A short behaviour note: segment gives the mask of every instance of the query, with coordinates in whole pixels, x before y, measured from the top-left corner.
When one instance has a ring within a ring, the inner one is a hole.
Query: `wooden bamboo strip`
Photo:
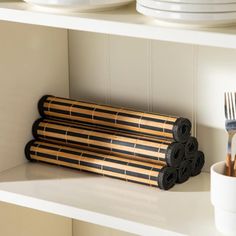
[[[126,131],[113,128],[106,127],[102,127],[102,130],[107,134],[112,134],[121,135],[125,137],[133,138],[155,142],[160,142],[168,145],[174,142],[174,140],[173,139],[160,137],[145,135],[143,134]],[[78,122],[71,121],[67,121],[62,119],[51,118],[61,124],[66,124],[64,123],[70,124],[71,127],[78,127]],[[79,122],[80,126],[81,125],[91,126],[94,131],[101,131],[101,126],[96,125],[87,123]],[[189,140],[193,137],[191,137],[187,140]],[[186,142],[185,146],[187,144]]]
[[[162,188],[163,189],[168,189],[174,186],[177,176],[176,170],[174,168],[168,167],[165,164],[153,165],[146,163],[135,161],[130,161],[129,159],[121,158],[116,157],[116,156],[99,154],[89,151],[81,149],[73,148],[61,145],[49,143],[43,141],[39,141],[33,140],[26,145],[25,152],[27,159],[31,160],[31,161],[35,160],[58,165],[74,168],[81,170],[89,171],[95,173],[109,176],[125,180],[139,183]]]
[[[128,131],[137,132],[143,134],[173,139],[180,142],[186,142],[190,134],[191,128],[191,124],[189,120],[184,118],[157,114],[140,112],[127,109],[95,104],[56,97],[48,95],[43,97],[39,102],[39,111],[42,116],[58,118],[74,121],[84,122],[97,125],[121,129]]]
[[[66,150],[70,153],[70,158],[77,160],[78,158],[78,150],[83,150],[83,152],[89,155],[95,155],[94,153],[96,153],[96,157],[97,155],[98,159],[103,159],[108,158],[111,154],[112,153],[106,154],[102,153],[94,152],[90,150],[85,149],[66,146]],[[156,164],[146,162],[142,162],[142,166],[148,168],[154,168],[159,169],[163,168],[166,164],[163,162]],[[40,140],[37,141],[43,143],[43,146],[50,148],[50,150],[54,151],[58,149],[59,144],[51,142],[47,142]],[[140,164],[140,161],[129,159],[129,163],[134,166]],[[115,160],[120,161],[121,159],[121,157],[116,156],[112,155],[112,159]],[[77,151],[76,155],[72,154]],[[60,145],[63,146],[65,145]]]
[[[98,156],[96,152],[96,158],[98,158],[96,161],[96,164],[101,165],[108,166],[114,168],[120,169],[126,163],[121,163],[123,162],[118,159],[120,158],[112,158],[113,162],[110,161],[111,159],[109,155],[104,155],[103,159],[99,159],[99,155]],[[90,156],[92,155],[95,156],[95,154],[90,151],[88,151],[84,150],[81,154],[81,156],[78,156],[74,154],[70,153],[63,152],[63,150],[61,150],[60,155],[65,158],[70,158],[71,160],[75,160],[79,162],[82,161],[89,162],[91,158],[86,157],[86,154]],[[154,175],[157,173],[153,171],[150,171],[149,167],[146,169],[139,170],[141,169],[137,167],[128,165],[126,168],[127,171],[138,172],[145,175]],[[39,146],[40,147],[33,147],[32,146],[31,151],[36,151],[34,152],[40,153],[57,156],[58,152],[58,150],[56,151],[48,149],[43,148]],[[157,166],[159,168],[155,168],[161,170],[165,164]],[[136,162],[136,165],[140,164],[138,163],[140,162]],[[148,167],[144,165],[143,165],[143,167]]]
[[[56,105],[56,102],[69,106],[73,103],[73,107],[77,106],[80,107],[87,108],[87,107],[91,109],[89,110],[94,110],[94,108],[103,110],[108,111],[108,112],[111,111],[115,113],[120,112],[118,113],[123,113],[132,115],[148,117],[155,119],[166,120],[166,116],[167,117],[169,121],[175,122],[177,118],[165,115],[156,114],[152,113],[146,113],[129,109],[115,107],[104,105],[100,105],[98,104],[81,101],[77,101],[69,99],[57,97],[49,95],[48,94],[49,99],[49,103],[55,103]]]
[[[117,114],[104,113],[102,112],[87,110],[79,108],[71,107],[60,105],[54,104],[53,107],[53,109],[58,110],[62,110],[66,111],[66,113],[71,115],[73,113],[82,113],[88,116],[96,116],[114,120],[118,118],[119,117],[119,120],[132,123],[138,123],[143,125],[152,126],[157,126],[155,125],[162,127],[166,129],[171,130],[173,129],[173,124],[170,124],[161,122],[157,122],[146,120],[141,120],[140,122],[140,118],[134,118],[130,117],[122,116],[117,116]],[[52,105],[48,103],[46,103],[44,107],[48,109],[49,110]]]
[[[99,120],[99,122],[92,122],[87,118],[75,116],[71,120],[71,115],[65,114],[61,114],[56,112],[50,111],[50,113],[44,113],[47,115],[42,115],[43,117],[52,118],[58,118],[66,120],[72,122],[83,122],[87,124],[93,124],[101,126],[104,128],[115,128],[121,130],[125,132],[129,132],[130,131],[136,133],[145,135],[146,133],[146,129],[139,127],[132,127],[128,128],[126,124],[115,124],[114,127],[111,124],[111,122]],[[162,138],[162,137],[166,138],[173,139],[173,134],[171,133],[163,133],[162,129],[161,131],[156,131],[152,134],[149,133],[150,137],[151,136]]]
[[[116,155],[153,163],[166,162],[169,166],[178,167],[184,157],[184,147],[182,144],[173,142],[169,144],[165,142],[151,141],[137,138],[134,136],[130,138],[127,134],[123,135],[115,131],[111,131],[107,132],[101,129],[96,129],[94,132],[94,127],[90,126],[80,125],[82,124],[72,125],[70,123],[62,122],[58,122],[54,120],[45,119],[41,119],[36,121],[33,127],[33,131],[35,138],[39,139],[50,140],[54,142],[58,141],[65,144],[70,145],[83,147],[100,149],[104,152],[110,152]]]

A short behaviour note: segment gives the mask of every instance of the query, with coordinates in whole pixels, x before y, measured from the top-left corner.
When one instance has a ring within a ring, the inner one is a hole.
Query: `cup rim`
[[[223,177],[227,179],[231,179],[236,181],[236,177],[228,176],[223,174],[216,171],[215,168],[220,165],[225,165],[225,161],[220,161],[222,162],[218,162],[212,165],[211,168],[211,173],[215,173],[213,174]]]

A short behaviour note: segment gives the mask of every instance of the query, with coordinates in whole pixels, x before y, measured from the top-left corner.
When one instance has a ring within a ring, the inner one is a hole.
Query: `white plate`
[[[217,12],[231,12],[236,11],[236,3],[226,4],[197,4],[173,3],[156,0],[137,0],[137,2],[141,5],[151,8],[159,10],[171,11],[182,12],[186,12],[201,13],[206,12],[204,13]]]
[[[40,8],[41,9],[53,10],[58,11],[73,11],[71,12],[80,11],[101,10],[112,8],[128,4],[129,3],[134,1],[132,0],[23,0],[26,2]]]
[[[179,3],[194,4],[225,4],[236,3],[236,0],[160,0],[164,2]]]
[[[171,12],[158,10],[145,7],[137,3],[137,11],[147,16],[150,16],[160,20],[165,21],[184,24],[190,24],[205,25],[209,26],[218,25],[223,25],[236,22],[236,12],[220,13],[187,13]]]

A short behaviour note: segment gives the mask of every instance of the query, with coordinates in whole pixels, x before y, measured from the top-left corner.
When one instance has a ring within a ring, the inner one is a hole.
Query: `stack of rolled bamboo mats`
[[[47,95],[41,98],[38,104],[39,113],[42,117],[33,124],[33,135],[35,139],[29,142],[25,148],[25,153],[28,160],[33,161],[40,161],[57,165],[64,166],[95,173],[137,183],[158,187],[165,190],[169,189],[174,186],[176,182],[181,183],[186,182],[190,176],[195,176],[200,173],[205,162],[203,153],[198,150],[198,144],[197,139],[191,136],[191,124],[189,120],[181,117],[176,117],[143,112],[79,101],[78,101]]]

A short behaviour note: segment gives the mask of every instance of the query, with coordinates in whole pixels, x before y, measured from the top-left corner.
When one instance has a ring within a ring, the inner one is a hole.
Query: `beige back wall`
[[[211,164],[218,161],[223,160],[226,152],[226,134],[224,127],[223,92],[227,90],[235,90],[236,84],[236,50],[164,42],[107,35],[84,32],[70,31],[69,36],[70,94],[72,98],[92,101],[139,109],[146,111],[158,112],[189,117],[193,124],[193,135],[196,135],[199,141],[201,149],[205,152],[206,158],[205,170],[208,171]]]

